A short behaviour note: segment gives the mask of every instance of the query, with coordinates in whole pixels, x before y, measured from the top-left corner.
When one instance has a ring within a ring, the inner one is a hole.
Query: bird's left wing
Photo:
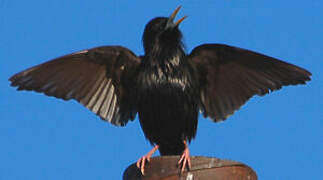
[[[301,68],[291,64],[257,53],[247,50],[221,44],[206,44],[198,46],[194,49],[189,56],[189,62],[196,68],[200,84],[200,88],[201,109],[205,116],[211,117],[215,122],[224,120],[236,110],[240,108],[248,99],[255,95],[259,95],[261,96],[287,85],[305,84],[306,81],[310,80],[311,73]]]
[[[133,105],[133,96],[131,95],[133,88],[133,77],[137,67],[140,62],[140,58],[126,48],[118,46],[104,46],[81,51],[61,57],[52,60],[18,73],[10,78],[11,86],[17,86],[19,90],[31,90],[66,100],[75,99],[87,108],[95,113],[103,119],[110,122],[115,125],[125,125],[129,119],[134,119],[136,111]]]

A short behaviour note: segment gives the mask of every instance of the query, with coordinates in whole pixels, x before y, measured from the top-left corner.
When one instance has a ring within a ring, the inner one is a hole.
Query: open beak
[[[173,12],[169,18],[168,22],[167,23],[167,27],[175,27],[179,25],[186,17],[187,19],[187,16],[185,16],[181,18],[177,21],[174,23],[174,20],[177,14],[181,8],[181,6],[180,6],[176,8],[174,12]]]

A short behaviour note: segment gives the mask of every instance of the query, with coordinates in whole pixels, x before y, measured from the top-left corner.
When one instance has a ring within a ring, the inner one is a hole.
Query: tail
[[[167,144],[169,145],[161,144],[159,146],[159,151],[161,156],[172,155],[182,155],[183,152],[185,148],[185,146],[183,142],[181,142],[175,145],[171,145]]]

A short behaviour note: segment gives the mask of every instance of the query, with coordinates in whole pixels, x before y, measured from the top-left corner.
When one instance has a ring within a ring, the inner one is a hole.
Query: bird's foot
[[[181,173],[183,173],[187,165],[189,170],[190,168],[191,170],[191,163],[189,149],[187,144],[185,140],[184,142],[185,146],[185,148],[181,157],[179,161],[178,160],[178,165],[182,164],[180,165],[182,165],[181,168]]]
[[[157,144],[154,148],[145,155],[140,158],[137,162],[136,164],[138,169],[139,167],[140,169],[142,174],[144,175],[144,169],[146,161],[149,162],[151,157],[159,147]]]

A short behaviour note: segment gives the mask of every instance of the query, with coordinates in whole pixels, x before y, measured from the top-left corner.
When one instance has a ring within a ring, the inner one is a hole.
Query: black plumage
[[[306,70],[291,64],[251,51],[222,44],[204,44],[194,48],[190,54],[186,54],[182,41],[182,35],[178,27],[185,17],[176,22],[172,22],[180,8],[177,8],[170,17],[158,17],[151,20],[146,26],[143,36],[143,43],[145,52],[144,56],[137,56],[128,49],[120,46],[105,46],[85,50],[61,57],[23,71],[9,78],[12,86],[17,86],[19,90],[32,90],[66,100],[72,99],[76,100],[105,120],[115,125],[122,126],[126,125],[129,120],[133,120],[138,112],[141,126],[146,138],[157,147],[137,162],[143,167],[145,162],[158,147],[161,155],[177,155],[184,154],[183,169],[189,160],[186,142],[190,142],[195,136],[197,128],[199,110],[206,116],[216,122],[224,120],[236,111],[250,98],[255,95],[263,95],[287,85],[305,84],[305,82],[310,80],[311,73]]]

